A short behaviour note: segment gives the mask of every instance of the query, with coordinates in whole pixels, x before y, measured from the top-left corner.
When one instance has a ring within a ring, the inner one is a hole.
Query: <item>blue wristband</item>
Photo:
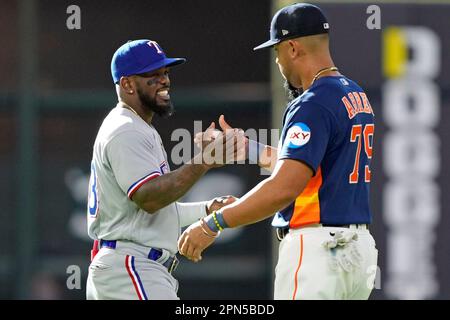
[[[229,228],[228,224],[225,221],[223,217],[223,215],[222,211],[216,211],[216,218],[218,222],[223,229],[228,228]]]
[[[259,157],[262,151],[264,150],[265,146],[265,145],[258,142],[254,140],[248,139],[248,157],[250,164],[258,164]]]
[[[204,219],[204,220],[209,228],[214,232],[219,232],[219,228],[216,225],[212,216],[212,213],[205,218]]]
[[[216,211],[204,218],[204,220],[210,229],[214,232],[218,232],[224,229],[229,227],[226,223],[223,218],[223,215],[221,211]],[[214,218],[215,216],[216,220]]]

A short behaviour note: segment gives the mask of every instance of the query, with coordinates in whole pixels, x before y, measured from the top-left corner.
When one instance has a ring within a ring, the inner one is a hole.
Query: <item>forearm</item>
[[[277,186],[277,182],[269,178],[261,182],[240,199],[232,204],[221,209],[225,221],[229,227],[236,227],[254,223],[265,219],[271,216],[276,212],[284,208],[294,201],[297,195],[290,190]]]
[[[137,191],[133,197],[133,200],[143,209],[150,213],[152,213],[180,199],[195,183],[200,178],[208,171],[208,167],[201,164],[186,164],[174,171],[163,175],[146,183]]]
[[[271,176],[259,184],[239,200],[228,206],[220,210],[219,218],[223,218],[225,227],[234,227],[254,223],[264,219],[272,215],[276,212],[286,207],[294,201],[302,193],[314,173],[309,166],[299,161],[288,159],[277,161],[277,164]]]
[[[208,201],[202,201],[200,202],[190,202],[186,203],[176,202],[179,214],[181,228],[187,226],[195,222],[208,214],[207,209],[207,205]]]
[[[247,156],[251,164],[255,164],[257,163],[260,167],[272,172],[275,167],[277,160],[277,149],[270,146],[259,143],[255,140],[247,139],[246,144],[247,152]]]
[[[267,145],[266,145],[263,151],[261,152],[258,164],[260,167],[265,169],[271,172],[273,172],[274,169],[278,159],[277,158],[277,149],[271,146]]]

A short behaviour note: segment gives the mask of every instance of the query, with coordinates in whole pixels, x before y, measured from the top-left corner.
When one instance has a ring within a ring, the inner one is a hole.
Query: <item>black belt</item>
[[[285,236],[289,233],[290,228],[288,227],[279,227],[277,228],[276,229],[276,234],[279,241],[283,240]],[[326,224],[322,224],[322,227],[327,227],[346,228],[350,228],[351,225],[361,226],[365,226],[368,230],[368,225],[366,224],[354,224],[338,225]]]
[[[177,267],[179,263],[179,262],[176,256],[172,256],[174,257],[169,257],[162,265],[166,267],[167,268],[169,273],[172,273]],[[158,262],[157,260],[162,256],[163,252],[162,250],[151,248],[149,252],[147,257],[151,260]],[[104,247],[112,249],[116,248],[117,241],[113,240],[107,241],[109,240],[100,240],[100,248]]]

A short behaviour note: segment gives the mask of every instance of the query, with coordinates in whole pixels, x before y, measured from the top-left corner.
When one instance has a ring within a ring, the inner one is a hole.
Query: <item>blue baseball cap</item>
[[[117,49],[112,58],[111,65],[111,72],[114,83],[117,84],[122,76],[129,76],[156,70],[160,68],[178,65],[186,62],[186,58],[167,58],[162,49],[157,42],[146,39],[141,39],[127,42]]]
[[[279,10],[274,16],[271,22],[270,31],[270,39],[262,44],[254,48],[253,50],[257,50],[273,46],[285,40],[300,37],[326,33],[329,31],[329,25],[327,19],[321,9],[314,5],[306,3],[298,3],[284,7]]]

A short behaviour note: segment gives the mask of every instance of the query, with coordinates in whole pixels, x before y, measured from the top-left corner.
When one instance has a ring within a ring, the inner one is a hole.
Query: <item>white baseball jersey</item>
[[[100,128],[94,144],[89,188],[88,219],[88,233],[93,239],[116,240],[128,240],[145,246],[164,249],[175,255],[177,251],[177,241],[182,227],[191,223],[202,216],[206,215],[205,203],[194,203],[185,205],[174,202],[152,214],[146,212],[137,206],[131,199],[132,195],[145,183],[151,183],[151,180],[170,172],[166,154],[160,136],[153,126],[147,123],[143,119],[119,103],[104,120]],[[179,214],[184,208],[183,215]]]

